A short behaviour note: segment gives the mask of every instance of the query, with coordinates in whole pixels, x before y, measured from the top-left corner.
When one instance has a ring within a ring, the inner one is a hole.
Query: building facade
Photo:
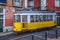
[[[7,31],[11,31],[13,29],[13,18],[15,17],[13,16],[15,8],[22,8],[22,7],[25,7],[25,5],[24,5],[25,4],[25,1],[24,0],[0,0],[0,32],[7,32]],[[24,4],[23,4],[24,3]]]
[[[3,32],[10,31],[12,28],[13,22],[12,18],[13,20],[13,9],[11,1],[13,0],[10,1],[6,0],[0,0],[0,13],[1,11],[0,16],[0,21],[1,19],[0,24],[1,22],[0,27],[0,31]]]

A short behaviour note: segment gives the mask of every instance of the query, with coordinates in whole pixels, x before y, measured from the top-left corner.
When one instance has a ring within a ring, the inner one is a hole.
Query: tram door
[[[27,15],[22,15],[22,17],[23,29],[26,28],[27,28],[27,24],[28,18],[27,20]]]
[[[1,6],[0,8],[0,32],[3,32],[4,30],[5,24],[4,19],[5,21],[4,17],[4,13],[5,13],[3,8]]]

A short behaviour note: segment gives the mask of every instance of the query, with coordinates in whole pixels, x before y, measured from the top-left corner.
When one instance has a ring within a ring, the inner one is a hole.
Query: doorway
[[[4,24],[5,23],[4,20],[5,20],[4,17],[4,10],[1,6],[0,8],[0,32],[3,32]]]

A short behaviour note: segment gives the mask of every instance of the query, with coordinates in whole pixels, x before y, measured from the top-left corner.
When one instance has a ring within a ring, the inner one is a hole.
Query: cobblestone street
[[[8,35],[2,36],[0,36],[0,40],[60,40],[60,28],[57,28],[57,39],[56,36],[56,28],[52,28],[54,29],[42,31],[32,32],[27,33],[29,32],[25,33],[23,33],[19,35],[17,35],[13,33]],[[47,37],[47,38],[46,39],[46,37]]]

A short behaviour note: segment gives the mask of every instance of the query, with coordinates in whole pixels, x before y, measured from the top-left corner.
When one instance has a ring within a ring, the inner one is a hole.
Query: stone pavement
[[[47,38],[47,40],[60,40],[60,37],[56,38],[58,39],[54,38]],[[60,28],[60,26],[57,26],[57,28]]]
[[[0,32],[0,36],[3,36],[8,35],[14,33],[12,32]],[[60,37],[56,38],[58,39],[54,38],[47,38],[47,40],[60,40]]]
[[[8,35],[14,33],[12,32],[0,32],[0,36],[3,36]]]
[[[54,38],[47,38],[47,40],[60,40],[60,37],[56,38],[58,39]]]
[[[37,40],[39,40],[39,38],[41,38],[40,40],[42,39],[42,40],[60,40],[60,37],[57,38],[49,38],[47,37],[47,39],[45,39],[44,37],[41,36],[34,37],[35,40],[38,37],[38,39]],[[36,36],[36,35],[35,35]]]

